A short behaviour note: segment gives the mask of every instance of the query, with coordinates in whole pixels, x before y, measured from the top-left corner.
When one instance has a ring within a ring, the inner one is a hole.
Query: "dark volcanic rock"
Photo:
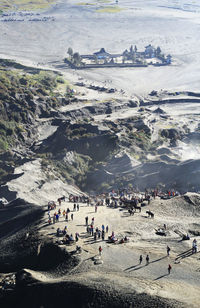
[[[31,263],[32,261],[31,257],[36,253],[39,241],[35,227],[33,225],[40,220],[44,212],[42,208],[26,202],[20,199],[16,199],[10,203],[0,210],[1,219],[0,224],[0,237],[1,241],[0,260],[0,271],[3,272],[13,271]],[[26,239],[28,233],[30,236]]]
[[[137,308],[159,308],[163,307],[168,308],[182,308],[185,306],[175,301],[165,299],[157,297],[153,297],[144,293],[140,294],[133,292],[129,293],[128,290],[124,291],[120,291],[113,288],[109,285],[94,284],[93,286],[70,281],[55,283],[31,283],[31,278],[22,272],[19,276],[21,282],[15,290],[7,296],[5,294],[0,299],[0,303],[2,307],[13,307],[16,302],[20,308],[26,307],[33,308],[45,307],[46,308],[55,308],[63,305],[72,308],[89,308],[93,307],[97,308],[110,307],[128,308],[132,307]]]
[[[159,107],[152,112],[154,113],[161,114],[165,114],[165,111]]]
[[[161,136],[168,138],[172,140],[176,140],[178,139],[180,140],[182,135],[180,131],[176,130],[178,129],[170,128],[172,129],[163,129],[161,132]]]

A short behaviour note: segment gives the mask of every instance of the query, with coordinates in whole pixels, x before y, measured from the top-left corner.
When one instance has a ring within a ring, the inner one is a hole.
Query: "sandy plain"
[[[165,55],[169,53],[173,56],[173,62],[171,66],[124,69],[111,68],[79,71],[78,76],[88,80],[101,83],[110,82],[113,87],[121,88],[131,94],[143,95],[154,89],[181,90],[199,90],[199,66],[200,48],[198,39],[200,22],[200,7],[198,1],[167,1],[118,1],[118,12],[111,13],[107,12],[110,7],[117,7],[115,2],[90,1],[79,3],[73,0],[67,1],[61,0],[45,11],[41,11],[38,18],[49,17],[54,19],[47,21],[30,21],[30,16],[16,17],[16,21],[10,21],[5,22],[5,17],[0,16],[0,34],[1,40],[0,53],[1,57],[9,57],[37,65],[55,68],[68,72],[68,77],[73,76],[73,71],[65,68],[62,61],[67,54],[68,47],[72,47],[74,51],[84,54],[92,53],[103,47],[109,52],[121,52],[132,45],[137,45],[139,50],[143,50],[146,45],[151,44],[155,46],[160,46]],[[19,17],[24,21],[17,21]]]

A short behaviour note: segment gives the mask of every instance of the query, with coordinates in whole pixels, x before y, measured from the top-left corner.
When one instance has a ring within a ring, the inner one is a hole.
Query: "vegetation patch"
[[[99,4],[100,3],[111,3],[111,1],[109,0],[97,0]]]
[[[26,67],[13,61],[0,59],[0,170],[0,183],[12,172],[12,168],[8,168],[4,154],[16,148],[20,144],[21,148],[26,147],[26,145],[30,143],[32,137],[34,141],[35,132],[34,127],[35,119],[42,117],[50,117],[52,112],[58,107],[69,102],[73,93],[66,89],[69,85],[69,83],[63,79],[61,75],[51,71],[47,71]],[[11,159],[11,165],[15,165],[17,157]],[[62,87],[64,90],[60,91]],[[46,158],[49,159],[48,154]]]
[[[62,159],[58,160],[56,157],[52,157],[52,153],[45,153],[39,154],[39,157],[42,158],[42,166],[43,170],[47,175],[47,179],[51,180],[52,178],[53,180],[53,173],[49,174],[49,169],[54,170],[54,174],[60,178],[65,181],[67,180],[70,184],[83,184],[86,178],[86,174],[90,168],[90,163],[91,159],[89,156],[80,154],[75,152],[73,152],[73,161],[67,161],[66,159]],[[64,152],[63,155],[64,157]]]
[[[93,6],[96,4],[94,3],[80,2],[78,3],[77,4],[77,5],[84,6]]]
[[[3,11],[13,10],[11,11],[24,10],[22,11],[29,10],[34,10],[43,9],[47,8],[54,3],[55,3],[55,0],[2,0],[0,4],[0,11],[5,12]]]
[[[101,13],[117,13],[123,10],[124,10],[124,9],[117,6],[104,6],[106,7],[101,7],[95,10],[98,12]]]
[[[149,151],[149,150],[151,146],[151,139],[149,134],[147,134],[144,130],[140,130],[136,131],[134,130],[129,133],[129,138],[131,139],[131,143],[135,145],[144,151]]]
[[[99,4],[104,4],[111,3],[111,1],[109,0],[98,0],[94,2],[81,2],[77,3],[77,5],[86,6],[97,6]]]

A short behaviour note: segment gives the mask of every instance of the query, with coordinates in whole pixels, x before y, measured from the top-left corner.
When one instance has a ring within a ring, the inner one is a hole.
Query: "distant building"
[[[146,58],[154,58],[156,55],[156,50],[150,43],[149,45],[145,47],[145,52],[144,53]]]
[[[166,56],[161,52],[161,48],[159,46],[156,48],[150,44],[142,51],[138,51],[136,46],[131,45],[129,49],[125,49],[122,53],[108,53],[103,47],[99,51],[92,53],[94,54],[89,54],[81,55],[81,64],[79,65],[72,63],[71,64],[69,60],[65,61],[74,68],[75,67],[79,69],[83,68],[92,67],[112,67],[110,66],[117,67],[131,67],[138,66],[145,67],[149,65],[159,66],[166,65],[170,65],[172,60],[170,53]]]
[[[122,55],[124,56],[128,56],[129,54],[128,50],[126,49],[123,53]]]
[[[98,59],[107,59],[111,58],[111,55],[110,54],[106,52],[104,48],[101,48],[100,51],[94,53],[94,57],[95,55],[97,58]]]
[[[172,57],[169,53],[166,58],[166,62],[167,64],[171,64],[171,61]]]

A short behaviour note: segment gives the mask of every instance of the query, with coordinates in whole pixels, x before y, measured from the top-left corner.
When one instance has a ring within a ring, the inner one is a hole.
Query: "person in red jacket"
[[[99,246],[99,253],[100,257],[102,253],[102,248],[103,247]]]

